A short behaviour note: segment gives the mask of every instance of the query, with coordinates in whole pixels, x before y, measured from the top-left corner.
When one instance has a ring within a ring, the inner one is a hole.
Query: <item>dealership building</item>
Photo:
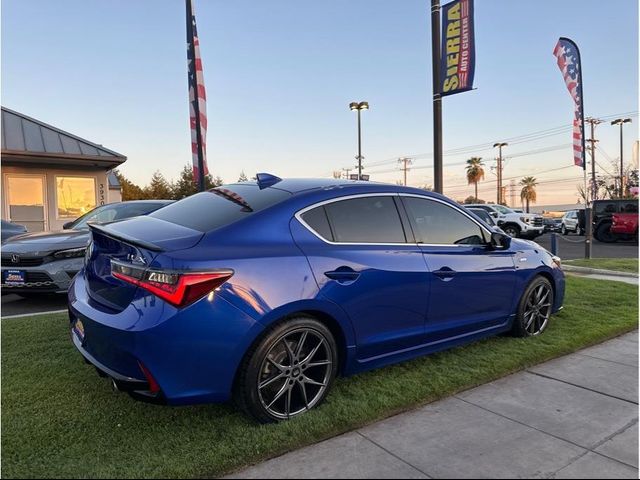
[[[120,185],[111,171],[126,161],[125,156],[99,145],[15,111],[2,107],[1,149],[2,193],[1,218],[6,220],[26,226],[29,231],[59,230],[65,224],[99,205],[121,200]]]

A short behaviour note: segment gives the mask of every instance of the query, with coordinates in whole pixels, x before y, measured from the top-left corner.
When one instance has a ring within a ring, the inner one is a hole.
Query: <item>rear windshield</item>
[[[205,192],[199,193],[176,202],[153,213],[150,216],[202,232],[208,232],[230,224],[247,217],[254,213],[269,207],[290,197],[290,193],[272,188],[259,189],[256,184],[239,184],[220,187]]]

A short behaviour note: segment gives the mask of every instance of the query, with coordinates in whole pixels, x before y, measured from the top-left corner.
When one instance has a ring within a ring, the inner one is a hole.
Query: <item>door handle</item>
[[[452,279],[456,275],[456,271],[455,271],[449,267],[444,267],[439,270],[433,272],[434,275],[441,279],[445,281],[448,281]]]
[[[351,283],[358,279],[360,275],[360,273],[354,270],[349,267],[344,266],[332,271],[325,272],[325,276],[340,283],[345,284]]]

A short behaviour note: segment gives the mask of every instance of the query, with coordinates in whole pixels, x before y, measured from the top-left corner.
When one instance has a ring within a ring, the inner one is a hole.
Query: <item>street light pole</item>
[[[361,140],[361,110],[369,110],[369,104],[365,100],[360,102],[351,102],[349,106],[351,111],[357,111],[358,140],[358,153],[357,157],[358,163],[357,167],[358,169],[358,180],[362,180],[362,163]]]
[[[434,160],[434,191],[438,193],[443,193],[443,162],[442,127],[442,101],[440,89],[441,38],[441,25],[440,0],[431,0],[432,59],[432,80],[433,102],[433,128]]]
[[[502,205],[502,176],[503,164],[502,151],[502,147],[509,144],[505,142],[498,142],[493,145],[494,148],[498,146],[499,151],[497,171],[497,203]]]
[[[623,123],[631,123],[631,118],[619,118],[611,122],[611,125],[620,125],[620,186],[619,195],[621,199],[624,195],[624,181],[623,158]]]

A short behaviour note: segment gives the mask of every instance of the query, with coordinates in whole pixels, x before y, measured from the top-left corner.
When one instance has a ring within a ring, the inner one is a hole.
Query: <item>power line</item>
[[[560,126],[507,138],[504,141],[514,144],[524,143],[558,135],[572,130],[572,124]],[[473,153],[477,153],[483,151],[489,151],[493,149],[493,142],[482,143],[450,149],[443,152],[443,156],[449,156]],[[367,164],[367,168],[389,164],[396,162],[399,156],[395,156],[387,159],[371,162]],[[619,113],[602,116],[598,117],[604,120],[612,119],[621,116],[629,116],[633,117],[638,116],[638,111],[633,111],[629,112]],[[418,154],[400,156],[409,158],[414,160],[424,158],[430,158],[434,155],[431,153],[422,153]]]

